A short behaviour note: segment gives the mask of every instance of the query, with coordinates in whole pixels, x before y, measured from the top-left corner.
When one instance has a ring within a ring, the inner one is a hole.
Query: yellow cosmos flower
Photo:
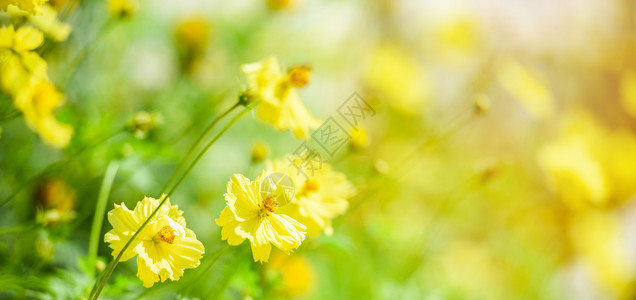
[[[587,213],[575,216],[571,221],[569,234],[572,240],[573,250],[582,260],[591,276],[601,289],[606,291],[614,299],[628,299],[632,296],[625,297],[629,292],[636,277],[636,268],[633,263],[633,257],[627,247],[628,243],[626,230],[621,223],[620,215],[612,211],[600,211],[592,210]]]
[[[584,208],[586,204],[603,205],[608,199],[608,190],[605,176],[602,165],[586,145],[582,139],[578,138],[569,138],[544,146],[538,153],[537,158],[540,166],[547,171],[549,182],[553,188],[561,193],[565,201],[571,208],[576,209]]]
[[[168,199],[148,224],[139,234],[122,255],[121,260],[125,261],[137,255],[138,278],[142,280],[144,287],[151,287],[156,281],[170,279],[174,281],[179,280],[183,275],[184,269],[197,267],[204,252],[204,248],[201,242],[197,240],[195,233],[191,230],[186,228],[186,221],[177,205],[171,205]],[[137,203],[134,210],[129,210],[123,203],[119,205],[115,204],[115,208],[108,213],[108,219],[113,227],[105,236],[105,240],[113,250],[112,254],[115,258],[127,242],[163,199],[165,195],[160,199],[155,199],[148,197]]]
[[[23,112],[24,119],[28,126],[39,135],[43,142],[51,147],[62,148],[68,145],[73,133],[73,128],[69,125],[58,122],[53,115],[53,110],[63,104],[64,100],[64,95],[58,92],[51,83],[45,80],[41,80],[31,89],[26,90],[17,97],[16,103],[16,107]]]
[[[50,5],[46,4],[40,7],[41,14],[33,15],[26,11],[21,9],[17,6],[11,5],[7,8],[7,12],[12,19],[25,20],[34,25],[48,36],[57,41],[65,41],[68,37],[71,31],[71,26],[58,20],[58,12]]]
[[[350,139],[349,144],[350,149],[354,151],[360,151],[366,149],[369,145],[369,139],[367,131],[364,127],[356,126],[349,130]]]
[[[9,5],[14,5],[18,7],[23,10],[27,11],[32,14],[37,14],[41,13],[40,6],[46,3],[46,0],[0,0],[0,9],[6,11]]]
[[[273,277],[281,277],[280,286],[274,287],[275,294],[285,297],[294,297],[309,294],[314,290],[316,281],[315,271],[310,261],[304,256],[297,254],[290,255],[288,256],[279,251],[273,251],[271,259],[267,266],[267,268]]]
[[[356,192],[352,184],[347,180],[345,175],[339,172],[333,170],[331,166],[325,163],[308,178],[300,172],[286,159],[279,159],[267,163],[267,168],[275,172],[279,172],[287,175],[292,181],[297,189],[292,202],[280,208],[280,212],[288,215],[307,226],[307,233],[311,236],[318,236],[323,230],[328,236],[334,232],[331,224],[331,220],[340,215],[344,214],[348,207],[348,203],[347,199],[353,196]]]
[[[262,100],[255,112],[257,118],[266,123],[281,131],[291,130],[296,138],[306,138],[310,129],[314,129],[321,125],[319,121],[311,115],[301,101],[295,89],[308,85],[310,78],[310,69],[302,66],[291,68],[287,74],[283,73],[276,58],[272,57],[264,61],[241,66],[243,71],[247,75],[248,81],[248,89],[246,93],[250,98]]]
[[[31,88],[37,80],[47,79],[46,70],[46,62],[32,51],[38,47],[43,43],[43,36],[41,32],[31,27],[22,27],[16,31],[12,25],[0,27],[0,87],[7,93],[14,97],[25,89]]]
[[[64,147],[69,143],[73,131],[70,126],[57,122],[53,115],[53,110],[64,102],[64,98],[48,80],[46,72],[46,62],[33,51],[43,43],[43,33],[31,27],[22,27],[16,30],[11,26],[0,27],[0,88],[12,97],[15,107],[21,111],[28,126],[40,136],[44,143],[50,146],[59,148]]]
[[[239,245],[246,239],[250,240],[254,261],[267,262],[269,258],[272,244],[284,252],[288,254],[301,245],[305,237],[305,226],[289,216],[278,211],[278,201],[274,195],[265,193],[262,184],[270,172],[264,171],[253,181],[239,174],[235,174],[228,183],[225,198],[227,206],[222,210],[220,216],[216,221],[217,225],[222,226],[222,239],[227,240],[230,245]]]
[[[402,46],[395,43],[383,42],[370,52],[364,77],[367,87],[381,99],[392,108],[402,113],[410,115],[418,115],[431,99],[434,92],[430,77],[425,70],[420,69],[418,66],[420,65],[414,55],[408,51]]]
[[[135,0],[107,0],[107,10],[111,17],[116,18],[127,18],[131,17],[137,13],[139,9],[139,3]]]

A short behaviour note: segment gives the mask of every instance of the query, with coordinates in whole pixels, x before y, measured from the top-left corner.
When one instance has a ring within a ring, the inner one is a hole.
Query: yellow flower
[[[0,27],[0,86],[6,93],[15,97],[19,93],[32,87],[37,80],[47,79],[46,70],[46,62],[32,51],[38,47],[43,43],[43,36],[41,32],[31,27],[21,27],[16,31],[12,25]]]
[[[151,287],[156,281],[170,279],[174,281],[179,280],[183,275],[184,269],[197,267],[204,252],[204,248],[201,242],[197,240],[195,233],[191,230],[186,228],[186,221],[177,205],[171,205],[169,198],[148,224],[139,234],[122,255],[121,260],[126,261],[137,255],[138,278],[142,280],[144,287]],[[108,213],[108,219],[113,227],[105,236],[105,240],[113,250],[112,254],[115,258],[127,242],[163,199],[165,195],[160,199],[155,199],[148,197],[137,203],[133,211],[129,210],[124,203],[120,205],[115,204],[115,208]]]
[[[253,144],[251,154],[251,161],[254,163],[258,163],[262,161],[268,157],[271,151],[271,150],[268,144],[264,142],[260,141]]]
[[[38,214],[37,219],[46,226],[54,226],[67,221],[71,220],[76,217],[75,207],[76,203],[76,193],[66,182],[60,179],[52,178],[43,181],[37,188],[35,196],[38,206]]]
[[[442,57],[450,59],[457,59],[470,54],[479,46],[480,32],[479,25],[475,17],[468,14],[461,14],[444,20],[436,32],[437,41],[440,45],[440,50]]]
[[[305,237],[305,226],[289,216],[278,211],[278,201],[274,195],[265,193],[262,187],[264,181],[270,173],[264,170],[253,182],[239,174],[235,174],[228,183],[225,198],[227,206],[222,210],[220,216],[216,221],[217,225],[222,226],[222,239],[227,240],[230,245],[239,245],[246,239],[250,240],[254,261],[267,262],[269,258],[272,244],[284,252],[288,254],[301,245]]]
[[[425,71],[417,67],[420,65],[415,56],[403,47],[394,43],[381,43],[376,48],[371,50],[365,77],[366,85],[386,103],[392,108],[402,113],[412,115],[418,115],[429,101],[434,93],[430,78]]]
[[[39,7],[48,1],[44,0],[0,0],[0,9],[6,11],[9,5],[14,5],[18,7],[23,10],[27,11],[32,14],[39,14],[41,11]]]
[[[59,93],[51,83],[45,80],[41,80],[31,89],[26,90],[18,96],[18,100],[16,103],[16,107],[23,112],[24,119],[28,126],[39,135],[43,142],[48,145],[53,147],[60,148],[67,146],[73,134],[73,128],[69,125],[58,122],[53,115],[53,110],[63,104],[64,100],[63,94]]]
[[[293,4],[292,2],[294,1],[290,0],[267,0],[267,4],[270,9],[275,10],[281,10],[286,8]]]
[[[354,151],[358,151],[366,149],[369,145],[369,140],[367,132],[365,128],[358,126],[354,126],[349,132],[350,137],[349,144],[350,149]]]
[[[111,17],[116,18],[126,18],[131,17],[136,14],[139,9],[139,3],[135,0],[107,0],[107,10]]]
[[[624,296],[632,289],[632,284],[636,276],[636,269],[630,249],[629,251],[626,230],[621,223],[620,214],[613,211],[600,211],[592,210],[584,214],[575,216],[572,220],[570,226],[570,235],[575,253],[580,257],[594,281],[614,299],[632,299]]]
[[[304,256],[297,254],[290,255],[288,256],[279,251],[273,251],[271,259],[267,266],[267,268],[273,276],[279,275],[281,280],[281,286],[274,288],[275,293],[285,297],[293,297],[308,294],[312,291],[315,286],[316,281],[314,268],[309,260]]]
[[[295,196],[290,203],[280,208],[280,212],[286,214],[299,221],[307,227],[307,233],[311,236],[317,236],[323,231],[328,235],[333,234],[333,229],[331,225],[331,220],[340,215],[344,214],[348,207],[348,203],[347,199],[353,196],[356,191],[352,184],[347,180],[345,175],[339,172],[333,170],[331,166],[326,163],[322,163],[322,166],[313,172],[312,176],[308,178],[296,168],[286,159],[278,159],[267,163],[267,168],[275,172],[279,172],[288,175],[296,188]]]
[[[549,182],[553,188],[561,193],[564,201],[573,209],[583,208],[587,204],[602,205],[607,201],[608,191],[602,165],[590,151],[582,140],[578,138],[569,138],[544,146],[538,153],[538,160],[539,164],[547,173]]]
[[[211,30],[211,26],[204,16],[190,16],[180,21],[179,22],[175,29],[174,36],[181,63],[183,69],[189,73],[195,73],[197,68],[200,64],[204,57],[209,43],[209,38]]]
[[[185,48],[182,50],[194,52],[193,54],[201,54],[204,52],[208,42],[209,35],[211,30],[210,25],[203,16],[192,16],[179,22],[175,30],[175,38],[178,42],[178,46]]]
[[[632,116],[632,117],[636,117],[636,70],[627,70],[622,74],[621,81],[620,89],[621,97],[621,102],[626,112]]]
[[[11,4],[7,9],[7,13],[14,19],[21,19],[26,20],[56,41],[65,41],[68,37],[71,31],[71,27],[70,25],[59,21],[57,11],[50,5],[46,4],[46,5],[41,6],[41,14],[33,15]]]
[[[310,69],[302,66],[291,68],[287,74],[283,74],[276,58],[272,57],[264,61],[241,66],[243,71],[247,75],[248,81],[248,89],[246,93],[249,97],[255,100],[262,100],[256,110],[256,117],[266,123],[281,131],[291,130],[296,138],[306,138],[309,130],[317,128],[320,124],[319,120],[313,117],[302,103],[297,93],[295,88],[302,87],[309,83],[310,75]]]
[[[636,187],[633,183],[636,179],[636,160],[633,155],[636,150],[636,136],[627,128],[607,128],[586,111],[575,111],[565,116],[558,138],[540,149],[537,156],[539,164],[544,170],[551,186],[561,197],[568,206],[574,210],[598,207],[609,207],[618,205],[630,199],[636,192]]]
[[[33,51],[43,43],[43,36],[41,32],[31,27],[22,27],[16,30],[11,26],[0,27],[0,88],[13,98],[14,106],[21,111],[28,126],[37,133],[47,145],[60,148],[66,146],[69,142],[73,131],[70,126],[57,122],[53,115],[53,110],[64,102],[64,97],[53,86],[48,80],[46,72],[46,62]]]

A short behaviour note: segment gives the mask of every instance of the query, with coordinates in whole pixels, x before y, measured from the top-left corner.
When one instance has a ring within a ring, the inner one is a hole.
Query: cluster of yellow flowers
[[[292,156],[266,162],[266,169],[253,181],[240,174],[234,174],[228,183],[225,196],[226,206],[215,223],[222,227],[221,236],[231,245],[238,245],[247,239],[251,244],[254,261],[268,262],[273,244],[287,255],[300,246],[307,235],[317,236],[322,232],[330,236],[333,232],[331,220],[347,211],[349,198],[355,194],[355,189],[342,173],[335,171],[325,161],[315,168],[311,178],[299,172]],[[127,260],[137,255],[138,275],[146,288],[158,281],[177,280],[183,275],[184,269],[197,267],[204,252],[204,247],[191,230],[187,228],[181,211],[168,200],[152,215],[164,199],[165,195],[160,199],[145,198],[131,211],[122,202],[107,214],[113,229],[105,235],[105,240],[113,250],[113,257],[118,257],[130,239],[135,238],[121,256],[121,260]],[[292,68],[284,75],[275,57],[264,61],[243,66],[243,71],[248,75],[249,87],[240,98],[247,102],[260,101],[256,109],[256,117],[280,130],[292,130],[296,137],[306,137],[309,129],[317,127],[319,121],[312,117],[303,105],[294,89],[308,84],[310,75],[309,68],[301,66]],[[135,236],[147,219],[147,225]]]
[[[46,0],[0,0],[0,10],[7,10],[10,5],[13,5],[32,14],[36,14],[41,13],[41,9],[43,5],[48,1]]]
[[[331,220],[345,212],[348,206],[347,198],[351,197],[355,192],[354,187],[348,182],[343,174],[332,170],[330,166],[325,163],[318,171],[314,177],[308,178],[296,171],[287,161],[282,159],[267,163],[268,169],[263,171],[253,182],[241,174],[235,174],[228,183],[225,197],[227,205],[222,211],[216,222],[222,228],[222,239],[227,240],[230,245],[239,245],[246,239],[250,240],[254,261],[267,262],[273,245],[288,254],[300,246],[306,235],[316,236],[323,232],[328,235],[332,234]],[[290,178],[295,187],[299,187],[291,201],[285,201],[283,193],[277,193],[278,189],[286,188],[271,181],[270,175],[275,173],[282,173]],[[264,187],[273,186],[275,187],[264,192]]]
[[[5,10],[11,18],[19,19],[24,16],[28,21],[28,25],[23,25],[16,29],[13,25],[0,27],[0,90],[11,98],[15,107],[21,112],[28,127],[38,134],[45,144],[58,148],[65,147],[69,142],[73,133],[72,127],[57,121],[53,114],[54,110],[64,103],[65,99],[63,94],[56,89],[47,76],[47,62],[34,51],[44,43],[44,32],[56,40],[65,40],[70,32],[70,27],[57,21],[57,14],[53,8],[40,1],[11,1],[0,1],[0,9]],[[35,28],[39,27],[42,31]]]

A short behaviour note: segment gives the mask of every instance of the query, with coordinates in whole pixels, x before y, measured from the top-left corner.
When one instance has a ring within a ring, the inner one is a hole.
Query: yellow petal
[[[17,51],[28,51],[33,50],[40,46],[43,42],[43,36],[42,32],[41,32],[36,29],[32,27],[26,26],[27,27],[22,27],[17,30],[16,33],[15,47]]]
[[[271,250],[271,244],[267,243],[268,244],[256,244],[252,243],[251,246],[254,261],[259,262],[267,262],[269,259],[270,254]]]

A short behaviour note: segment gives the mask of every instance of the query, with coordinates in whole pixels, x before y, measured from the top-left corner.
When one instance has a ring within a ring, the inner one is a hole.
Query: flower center
[[[273,195],[270,195],[265,198],[263,202],[263,206],[264,207],[259,210],[259,216],[263,217],[264,216],[269,216],[269,213],[274,213],[276,210],[278,205],[278,201],[276,199]]]
[[[311,179],[306,180],[301,189],[300,194],[305,195],[315,192],[316,192],[319,190],[319,186],[317,181],[313,178]]]
[[[291,68],[288,73],[289,79],[288,77],[288,82],[293,86],[298,88],[306,86],[309,82],[311,77],[310,68],[305,66],[297,66],[292,68]]]
[[[165,225],[167,226],[162,227],[156,236],[163,241],[169,244],[173,244],[174,240],[176,236],[174,231],[171,226]]]

